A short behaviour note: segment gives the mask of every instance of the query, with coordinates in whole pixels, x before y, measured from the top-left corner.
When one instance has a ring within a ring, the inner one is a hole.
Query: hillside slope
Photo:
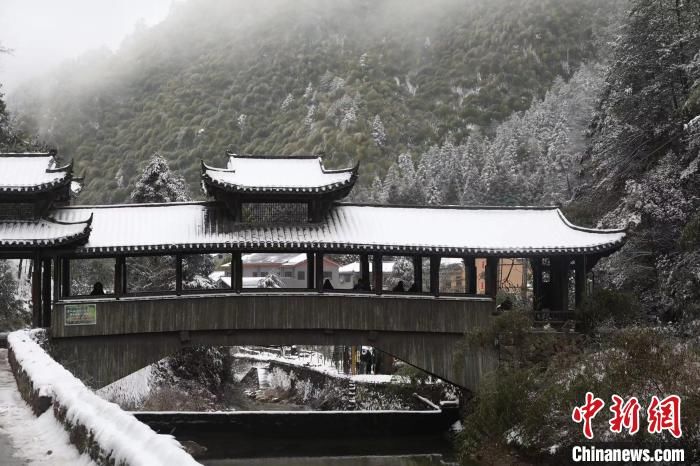
[[[38,136],[67,156],[75,158],[79,171],[85,170],[86,184],[82,202],[124,202],[141,165],[155,152],[161,152],[185,177],[197,194],[200,158],[223,165],[225,148],[242,153],[271,154],[323,153],[328,167],[361,161],[364,186],[376,175],[382,176],[401,151],[419,151],[448,139],[458,144],[476,129],[487,132],[514,112],[527,109],[535,97],[542,98],[557,76],[570,77],[582,62],[597,59],[599,41],[607,30],[615,8],[606,0],[497,0],[483,3],[470,0],[443,0],[426,5],[393,0],[378,2],[305,0],[298,2],[271,0],[259,5],[241,1],[224,3],[211,0],[192,0],[176,5],[162,24],[135,32],[116,53],[96,51],[15,92],[9,100],[23,130]]]

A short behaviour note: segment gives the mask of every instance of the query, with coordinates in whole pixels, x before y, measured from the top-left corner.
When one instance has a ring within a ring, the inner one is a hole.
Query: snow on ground
[[[63,427],[55,418],[52,409],[37,418],[31,409],[22,399],[17,389],[14,377],[10,369],[7,359],[7,350],[3,349],[0,352],[0,435],[6,436],[14,447],[14,451],[6,451],[0,448],[0,464],[18,464],[64,466],[91,466],[95,464],[87,455],[80,455],[76,448],[70,443],[68,434]]]
[[[96,394],[104,399],[123,406],[138,406],[147,396],[150,392],[153,375],[153,366],[149,365],[96,391]]]
[[[351,379],[352,381],[364,383],[410,383],[410,378],[402,376],[383,374],[361,374],[351,375],[338,371],[336,367],[324,358],[320,353],[312,352],[305,352],[298,355],[287,355],[283,356],[279,354],[271,352],[254,350],[249,348],[241,347],[239,352],[233,354],[233,357],[264,361],[278,361],[289,365],[307,368],[322,373],[331,377]]]
[[[49,356],[34,340],[34,331],[17,331],[8,335],[8,343],[11,347],[17,360],[40,393],[51,397],[67,410],[66,417],[70,423],[83,426],[94,435],[95,440],[105,452],[111,452],[113,459],[118,463],[122,461],[133,466],[154,466],[158,465],[181,466],[199,465],[191,456],[184,451],[179,443],[171,436],[157,434],[146,425],[137,420],[133,415],[122,410],[118,405],[105,401],[88,388],[77,378]]]

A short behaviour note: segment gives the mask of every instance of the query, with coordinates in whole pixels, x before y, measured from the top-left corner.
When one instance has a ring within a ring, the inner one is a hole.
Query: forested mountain
[[[700,318],[700,2],[668,0],[637,0],[632,3],[620,37],[615,43],[614,52],[594,121],[591,144],[582,166],[582,185],[571,208],[607,225],[631,226],[630,239],[621,251],[610,259],[604,268],[613,287],[632,291],[647,309],[672,320]]]
[[[433,145],[467,143],[470,135],[492,135],[495,125],[543,98],[559,76],[563,87],[584,62],[596,62],[620,3],[606,0],[443,0],[436,2],[322,0],[248,2],[238,1],[191,0],[175,4],[169,17],[159,25],[133,33],[116,53],[95,51],[16,91],[10,99],[20,127],[75,159],[79,172],[84,169],[87,183],[82,202],[125,202],[140,168],[153,153],[160,152],[197,192],[200,158],[223,165],[225,149],[252,154],[323,153],[328,167],[362,161],[362,184],[368,188],[375,175],[383,176],[401,152],[416,156]]]

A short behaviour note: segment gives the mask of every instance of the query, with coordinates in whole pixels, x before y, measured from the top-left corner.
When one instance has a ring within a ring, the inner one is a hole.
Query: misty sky
[[[104,46],[115,49],[141,19],[148,25],[156,24],[165,18],[173,0],[0,0],[0,44],[13,50],[12,55],[0,54],[0,81],[4,92],[10,91],[24,79],[40,73],[67,58],[73,58],[86,51]]]

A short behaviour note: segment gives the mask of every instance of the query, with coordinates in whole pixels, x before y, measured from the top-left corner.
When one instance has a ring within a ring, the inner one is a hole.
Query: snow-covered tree
[[[386,132],[382,121],[378,113],[374,118],[372,123],[371,136],[375,143],[379,147],[384,147],[386,140]]]
[[[311,104],[308,108],[306,116],[304,120],[304,125],[309,131],[312,129],[315,117],[316,110],[316,106],[315,104]]]
[[[280,108],[283,110],[285,110],[294,102],[294,98],[292,94],[290,92],[286,97],[282,103]]]
[[[238,116],[237,120],[237,124],[239,128],[242,132],[246,130],[247,126],[247,115],[242,113]]]
[[[0,260],[0,332],[5,332],[18,329],[29,324],[31,315],[26,310],[21,299],[19,299],[18,292],[18,284],[11,268],[10,262],[4,260]]]
[[[391,273],[388,279],[388,285],[391,290],[401,281],[403,282],[404,290],[408,290],[413,283],[414,275],[413,264],[411,260],[403,255],[395,259]]]
[[[310,98],[312,96],[313,92],[313,87],[311,82],[309,82],[307,86],[303,95],[303,98],[306,99]]]
[[[171,171],[167,162],[161,155],[156,154],[151,157],[149,162],[144,169],[141,175],[137,180],[130,197],[132,202],[141,203],[178,202],[191,200],[191,198],[187,184],[182,176],[175,174]]]

